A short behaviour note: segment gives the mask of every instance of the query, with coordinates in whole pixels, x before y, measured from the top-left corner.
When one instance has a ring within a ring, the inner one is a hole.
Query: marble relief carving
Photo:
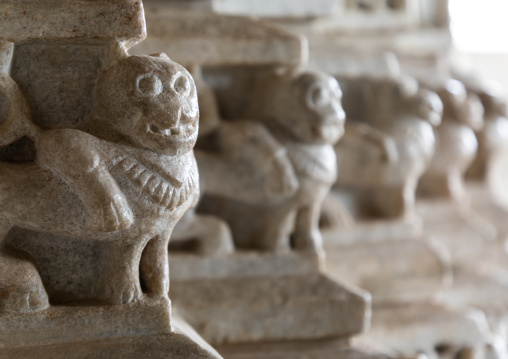
[[[429,20],[417,11],[413,1],[306,1],[241,4],[230,1],[174,1],[106,0],[2,0],[0,8],[0,357],[49,359],[220,358],[210,343],[233,357],[320,357],[500,359],[506,358],[505,261],[506,210],[485,197],[496,158],[506,150],[508,124],[506,103],[500,94],[469,78],[450,79],[434,86],[394,71],[398,57],[382,47],[404,47],[404,41],[387,40],[388,31],[381,31],[376,47],[358,31],[368,24],[368,31],[414,29]],[[407,70],[424,62],[408,49],[400,64]],[[253,10],[283,26],[250,18],[219,14],[247,14]],[[391,74],[386,77],[366,76],[368,63]],[[130,48],[146,38],[145,10],[151,37],[137,49]],[[481,183],[465,183],[466,176]],[[312,66],[306,67],[310,48]]]
[[[193,150],[198,134],[199,109],[196,86],[189,72],[164,54],[129,56],[126,48],[145,37],[143,9],[140,1],[126,0],[116,3],[102,2],[78,4],[82,12],[81,22],[74,27],[73,36],[67,34],[66,10],[64,2],[48,4],[27,1],[11,9],[8,4],[0,4],[4,18],[0,24],[2,31],[0,87],[0,238],[0,336],[2,357],[33,357],[34,349],[40,358],[103,357],[108,350],[115,358],[138,358],[141,350],[150,357],[179,352],[188,357],[219,358],[218,354],[205,343],[197,343],[194,335],[186,329],[175,332],[181,321],[170,316],[168,242],[175,224],[188,209],[196,205],[199,194],[199,176]],[[32,11],[47,17],[31,17],[43,27],[48,20],[58,27],[33,35],[23,16]],[[111,20],[98,29],[99,20],[90,20],[97,11]],[[148,346],[145,350],[134,344],[141,335]],[[116,16],[128,18],[121,25],[113,20]],[[73,347],[73,355],[66,353],[66,347]],[[100,346],[92,344],[102,339]]]

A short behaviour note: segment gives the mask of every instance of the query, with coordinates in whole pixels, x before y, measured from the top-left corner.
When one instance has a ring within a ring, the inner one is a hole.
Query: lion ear
[[[163,53],[157,53],[153,54],[150,54],[150,56],[159,58],[164,59],[170,61],[171,61],[171,60],[167,54]]]

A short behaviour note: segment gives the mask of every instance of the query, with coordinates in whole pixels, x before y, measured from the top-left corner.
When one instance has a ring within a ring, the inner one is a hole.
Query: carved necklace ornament
[[[337,174],[336,155],[334,150],[331,146],[315,145],[309,145],[287,141],[283,143],[287,150],[288,154],[294,167],[296,172],[311,179],[327,184],[332,184],[336,181]]]
[[[179,183],[179,187],[174,185],[175,180],[171,179],[167,180],[163,175],[148,168],[132,156],[127,155],[117,165],[126,175],[128,179],[144,193],[149,196],[154,203],[160,206],[165,210],[172,212],[186,202],[194,192],[199,185],[197,166],[193,161],[189,164],[190,170],[184,183]]]

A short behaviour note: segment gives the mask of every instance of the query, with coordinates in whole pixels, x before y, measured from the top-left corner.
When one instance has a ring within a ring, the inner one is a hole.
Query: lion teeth
[[[149,128],[150,131],[157,134],[165,136],[168,136],[181,133],[180,132],[180,128],[177,127],[172,129],[166,129],[158,127],[157,125],[151,124]]]

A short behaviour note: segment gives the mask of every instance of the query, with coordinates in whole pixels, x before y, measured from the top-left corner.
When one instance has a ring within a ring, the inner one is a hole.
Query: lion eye
[[[190,93],[192,88],[192,84],[190,79],[185,74],[181,73],[180,73],[175,76],[173,83],[173,88],[179,95],[187,97]]]
[[[312,108],[320,108],[329,104],[330,100],[330,92],[322,86],[314,86],[309,89],[309,90],[307,94],[307,104]]]
[[[161,80],[158,76],[151,74],[146,74],[138,77],[136,85],[138,92],[143,96],[149,97],[153,97],[159,95],[163,90],[163,85]]]

